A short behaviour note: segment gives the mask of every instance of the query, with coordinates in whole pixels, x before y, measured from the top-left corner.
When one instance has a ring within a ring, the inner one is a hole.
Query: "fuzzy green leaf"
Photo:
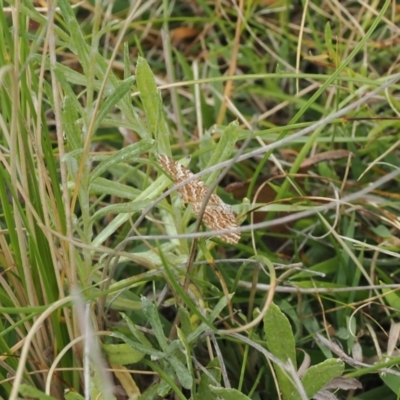
[[[168,361],[174,370],[176,374],[179,381],[183,387],[187,389],[192,389],[193,379],[187,368],[185,366],[178,358],[172,355],[168,355]]]
[[[75,392],[70,391],[64,395],[65,399],[66,400],[85,400],[85,398],[81,395],[80,394]]]
[[[235,389],[229,389],[221,387],[217,387],[213,386],[210,385],[210,391],[216,394],[220,397],[225,400],[251,400],[249,397],[243,394],[237,390]]]
[[[145,140],[129,145],[123,148],[102,162],[91,172],[90,177],[91,181],[98,177],[108,170],[113,166],[121,162],[125,162],[133,160],[141,154],[146,152],[150,150],[154,143],[153,140]]]
[[[210,361],[206,368],[211,377],[204,373],[201,374],[200,385],[199,383],[198,391],[193,400],[201,400],[205,399],[212,400],[217,400],[217,394],[212,392],[209,386],[220,382],[221,376],[221,370],[219,361],[217,357]],[[214,379],[210,378],[213,377]]]
[[[132,213],[134,213],[142,210],[148,206],[150,202],[148,201],[141,201],[143,202],[138,202],[120,203],[107,206],[104,207],[99,210],[92,216],[92,220],[95,220],[109,214]]]
[[[159,315],[158,311],[156,307],[153,302],[146,298],[147,297],[142,296],[141,300],[144,313],[148,322],[149,322],[152,327],[153,331],[160,346],[163,351],[167,351],[168,346],[166,337],[165,336]]]
[[[158,147],[156,151],[160,154],[170,154],[170,147],[169,134],[162,107],[162,100],[160,92],[157,87],[155,79],[150,67],[145,59],[139,56],[136,69],[136,74],[137,84],[145,113],[150,130],[156,141]]]
[[[66,24],[69,28],[69,32],[71,33],[71,38],[69,44],[74,50],[79,60],[83,67],[86,72],[90,69],[89,57],[89,48],[86,42],[82,33],[81,28],[77,20],[74,12],[71,6],[71,3],[67,0],[59,0],[58,5]]]
[[[264,319],[264,329],[268,350],[285,364],[290,360],[296,369],[296,364],[295,343],[290,323],[286,316],[280,311],[279,307],[272,302]],[[293,393],[297,393],[297,389],[288,377],[286,372],[278,365],[274,364],[279,384],[283,399],[287,400],[292,397]]]
[[[226,160],[230,158],[237,140],[239,131],[239,126],[237,121],[234,121],[226,127],[218,143],[214,149],[211,157],[207,165],[209,167]],[[207,185],[214,182],[220,173],[220,170],[217,170],[203,177]]]
[[[344,363],[339,359],[328,359],[319,364],[311,367],[307,369],[301,380],[306,393],[310,398],[313,396],[334,378],[341,376],[343,372],[344,368]],[[295,395],[290,398],[294,400],[299,397]]]
[[[117,85],[116,89],[106,99],[101,105],[99,112],[96,116],[96,120],[94,128],[95,132],[103,120],[107,115],[117,104],[131,89],[135,81],[135,77],[131,76],[123,81]]]
[[[109,362],[112,363],[124,365],[137,363],[144,357],[144,353],[136,350],[131,347],[125,343],[120,344],[103,344],[102,347],[106,354]]]

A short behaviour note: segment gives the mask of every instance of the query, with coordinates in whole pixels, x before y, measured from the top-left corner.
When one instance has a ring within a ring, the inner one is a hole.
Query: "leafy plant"
[[[49,399],[116,399],[115,386],[124,398],[239,399],[340,397],[343,390],[352,399],[392,399],[399,389],[397,343],[399,215],[398,122],[398,18],[389,0],[375,4],[347,2],[128,2],[124,1],[76,3],[60,0],[44,11],[41,3],[24,0],[19,2],[3,1],[0,10],[0,230],[0,353],[0,397],[9,399],[26,398]],[[194,173],[190,177],[215,191],[237,216],[241,240],[230,244],[199,222],[199,209],[183,203],[176,186],[157,162],[160,153],[180,163]]]

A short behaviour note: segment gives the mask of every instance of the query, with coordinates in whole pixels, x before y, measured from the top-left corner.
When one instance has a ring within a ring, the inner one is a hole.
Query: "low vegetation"
[[[400,392],[400,375],[397,343],[399,336],[399,247],[400,185],[399,152],[400,76],[399,5],[393,1],[382,2],[204,1],[68,2],[5,1],[0,10],[0,83],[0,196],[1,202],[0,273],[0,397],[4,399],[223,399],[227,400],[296,399],[397,399]]]

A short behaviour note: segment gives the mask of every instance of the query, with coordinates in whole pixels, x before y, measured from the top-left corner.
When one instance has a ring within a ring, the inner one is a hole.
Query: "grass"
[[[310,399],[330,392],[334,399],[399,399],[398,317],[399,179],[399,77],[398,4],[385,0],[376,5],[348,2],[241,1],[237,2],[135,2],[130,10],[119,0],[108,6],[99,1],[74,5],[66,0],[58,0],[57,9],[43,11],[36,2],[3,2],[0,11],[0,83],[1,264],[0,287],[0,397],[6,399],[107,399]],[[156,162],[161,153],[185,165],[237,213],[241,238],[237,244],[229,244],[198,222],[166,172]]]

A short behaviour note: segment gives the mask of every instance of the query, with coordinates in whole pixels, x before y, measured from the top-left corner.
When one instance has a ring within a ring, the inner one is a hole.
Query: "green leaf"
[[[94,127],[95,132],[103,120],[107,115],[117,104],[131,89],[135,81],[135,77],[131,76],[118,84],[114,91],[105,100],[101,105],[98,114],[96,114],[96,119]]]
[[[74,50],[78,58],[87,74],[90,67],[89,58],[89,47],[86,42],[82,33],[81,28],[76,18],[73,10],[71,7],[71,3],[67,0],[59,0],[58,5],[65,22],[66,26],[68,26],[71,36],[69,44]]]
[[[317,167],[319,175],[325,178],[331,179],[333,180],[338,179],[335,169],[333,169],[329,163],[323,162],[321,163],[319,163]]]
[[[90,181],[92,181],[107,171],[113,166],[122,162],[126,162],[134,159],[140,155],[140,154],[148,152],[154,144],[154,140],[148,140],[144,139],[139,142],[129,145],[123,148],[116,153],[109,157],[103,161],[91,172],[90,177]]]
[[[344,363],[339,359],[329,359],[317,365],[311,367],[307,369],[307,370],[301,379],[304,388],[307,394],[310,398],[313,396],[334,378],[341,376],[344,370]],[[295,395],[290,398],[294,400],[299,397]]]
[[[78,120],[79,116],[77,110],[76,97],[66,96],[64,99],[64,105],[62,115],[63,128],[68,142],[68,146],[70,150],[82,149],[83,144],[82,141],[82,133],[76,121]]]
[[[78,393],[71,391],[70,391],[64,395],[65,399],[66,400],[85,400],[85,398],[81,395]]]
[[[153,348],[151,343],[146,337],[127,316],[126,314],[122,313],[120,314],[127,325],[130,331],[136,339],[137,340],[148,349],[152,349]]]
[[[172,386],[172,383],[174,383],[176,377],[174,374],[173,368],[169,366],[165,368],[165,371],[163,368],[164,375],[157,390],[157,394],[161,397],[163,398],[167,396],[167,395],[170,391]]]
[[[393,235],[392,234],[386,226],[382,225],[378,225],[378,226],[369,228],[375,233],[375,234],[383,238],[389,238]]]
[[[124,365],[137,363],[144,357],[144,353],[135,350],[127,344],[123,343],[124,344],[103,344],[102,346],[107,356],[108,362],[112,363]]]
[[[117,215],[99,234],[93,241],[92,244],[95,247],[100,245],[111,236],[112,236],[117,229],[130,218],[130,214],[126,213]],[[166,187],[168,187],[170,180],[164,175],[159,177],[156,181],[152,182],[146,189],[142,191],[140,195],[137,196],[136,201],[147,200],[152,200],[158,197]]]
[[[186,338],[192,331],[192,326],[190,320],[190,315],[186,308],[179,306],[178,311],[179,318],[182,332],[185,336]]]
[[[92,182],[90,188],[92,193],[103,195],[110,195],[122,198],[133,200],[141,193],[138,189],[121,183],[116,181],[111,181],[102,177],[98,177]],[[147,201],[147,206],[149,203]]]
[[[187,369],[181,361],[176,356],[155,350],[142,345],[133,341],[124,335],[114,331],[111,336],[119,338],[129,345],[132,349],[138,351],[136,352],[150,355],[153,360],[162,360],[171,366],[176,374],[178,379],[183,387],[190,389],[193,383],[192,377]],[[161,322],[156,320],[160,317],[154,315],[154,308],[156,311],[155,305],[145,298],[142,298],[143,309],[153,328],[154,332],[159,332],[155,335],[161,336],[159,330],[161,326]],[[161,332],[163,339],[164,337],[165,343],[161,345],[166,347],[166,340],[162,332]],[[156,365],[152,362],[153,368]]]
[[[398,396],[398,395],[400,391],[400,378],[397,376],[389,374],[383,373],[379,375],[382,380],[386,385],[389,388]]]
[[[88,80],[86,76],[74,70],[63,64],[57,63],[54,69],[58,79],[62,78],[64,86],[67,82],[75,85],[82,86],[86,87]],[[98,80],[94,80],[93,85],[94,89],[98,90],[102,87],[102,82]],[[114,86],[107,82],[106,87],[106,93],[110,92],[114,90]],[[42,63],[42,58],[38,56],[34,56],[33,59],[38,63]],[[82,105],[79,102],[78,98],[75,94],[74,99],[77,103],[79,105],[79,109],[83,109]],[[48,60],[45,60],[46,69],[51,69],[50,64]],[[72,92],[67,95],[71,95],[75,92],[71,91]]]
[[[336,272],[341,261],[340,256],[336,256],[325,260],[319,263],[317,263],[307,269],[307,271],[302,271],[291,276],[291,280],[296,281],[303,278],[308,278],[310,275],[313,276],[309,271],[314,271],[323,273],[328,274]],[[334,282],[330,282],[333,284],[338,285]],[[312,284],[312,282],[306,281]]]
[[[32,386],[25,384],[21,384],[19,388],[19,391],[23,396],[28,397],[32,399],[47,400],[56,400],[54,397],[47,395],[41,391]]]
[[[397,311],[400,311],[400,298],[399,294],[395,292],[391,289],[382,288],[382,292],[384,293],[384,298],[390,307]],[[380,281],[380,284],[384,285],[384,283]]]
[[[140,353],[140,352],[149,355],[154,359],[161,359],[166,357],[166,354],[162,352],[133,341],[126,336],[118,332],[113,332],[112,334],[111,332],[111,337],[115,337],[120,339],[130,346],[132,349]]]
[[[179,381],[183,387],[187,389],[192,389],[193,379],[187,368],[184,365],[177,357],[173,355],[169,355],[167,359],[170,364],[174,370],[176,374]]]
[[[296,370],[296,364],[295,343],[290,323],[286,316],[280,311],[279,307],[272,302],[264,319],[264,329],[268,350],[285,364],[290,360]],[[292,398],[293,393],[297,393],[297,389],[287,375],[287,373],[278,365],[274,364],[274,369],[275,369],[283,399],[286,400]]]
[[[137,62],[136,73],[137,84],[140,94],[140,96],[149,126],[151,133],[154,137],[158,146],[157,153],[169,155],[171,154],[170,147],[169,134],[162,107],[162,100],[160,92],[157,87],[154,76],[145,58],[139,57]]]
[[[158,383],[154,384],[147,389],[145,391],[140,397],[139,400],[154,400],[158,398],[158,394],[160,383],[159,381]]]
[[[165,254],[161,251],[161,247],[159,245],[159,252],[165,272],[169,279],[170,284],[176,292],[180,298],[184,301],[184,303],[190,307],[191,312],[195,314],[203,323],[200,325],[203,327],[203,331],[208,328],[212,329],[212,324],[208,322],[208,318],[201,313],[198,309],[198,306],[184,290],[183,290],[181,285],[176,278],[175,271],[172,271],[171,267],[167,261]],[[199,331],[197,330],[188,336],[188,343],[191,344],[194,338],[194,334]]]
[[[237,140],[239,131],[239,125],[237,121],[234,121],[226,127],[217,145],[214,149],[211,157],[207,165],[209,167],[226,160],[230,158]],[[204,180],[207,185],[215,181],[220,173],[220,169],[210,173],[203,177]]]
[[[83,108],[79,102],[79,100],[72,89],[70,84],[88,87],[88,78],[84,75],[80,74],[65,66],[59,63],[57,63],[55,68],[53,68],[62,87],[68,96],[72,97],[76,105],[76,108],[82,117],[87,113]],[[129,126],[129,128],[133,130],[143,139],[151,139],[141,120],[132,106],[132,102],[128,93],[120,99],[117,105],[121,110],[125,120],[119,122],[121,126]],[[91,85],[95,90],[100,90],[103,84],[104,76],[108,67],[108,59],[107,61],[99,54],[95,54],[95,58],[97,78],[92,80]],[[119,86],[121,81],[112,74],[109,74],[104,93],[107,96],[113,93]],[[33,58],[40,64],[43,61],[38,56]],[[51,68],[50,63],[46,60],[46,67],[49,71]],[[49,90],[49,96],[52,95],[51,90]]]
[[[171,353],[176,350],[176,342],[173,342],[168,346],[167,340],[164,333],[159,315],[157,308],[154,303],[149,300],[143,296],[141,300],[142,304],[142,308],[145,315],[148,321],[152,327],[153,331],[162,350],[169,353],[167,360],[170,364],[174,370],[179,380],[183,387],[190,390],[193,382],[192,377],[187,369],[181,361]],[[181,345],[179,342],[179,348]]]
[[[184,349],[184,353],[186,360],[186,364],[188,369],[188,373],[192,387],[189,388],[193,390],[194,392],[195,388],[193,385],[193,381],[192,377],[196,376],[195,375],[195,371],[193,367],[193,364],[191,350],[186,338],[186,337],[183,331],[178,327],[177,330],[177,334],[180,341],[181,346],[183,345]],[[189,379],[186,378],[188,381],[189,383]]]
[[[91,399],[102,400],[116,400],[115,396],[112,395],[109,391],[112,388],[106,388],[103,376],[96,367],[93,363],[91,366],[90,383],[90,391]]]
[[[119,311],[123,310],[128,311],[141,311],[142,307],[140,301],[130,300],[132,299],[126,298],[123,293],[123,295],[111,301],[107,301],[107,306],[108,306],[113,310]],[[93,289],[93,293],[97,293],[94,287]]]
[[[237,390],[235,389],[229,389],[220,387],[210,386],[211,393],[212,392],[216,394],[220,397],[225,400],[251,400],[249,397],[243,394]]]
[[[151,324],[153,331],[160,346],[162,350],[166,352],[168,348],[167,340],[165,336],[159,315],[158,311],[156,307],[153,302],[151,302],[147,297],[142,296],[141,300],[144,314],[145,314],[147,321]]]
[[[217,400],[217,394],[211,392],[209,386],[220,382],[221,378],[221,370],[219,361],[217,357],[210,361],[206,368],[211,377],[203,372],[201,376],[197,394],[195,395],[194,400],[201,400],[205,399],[210,400]],[[215,380],[211,378],[212,376]]]
[[[325,26],[325,44],[327,48],[329,55],[333,61],[334,60],[336,59],[336,52],[334,49],[332,42],[332,32],[331,27],[329,22],[327,22]]]
[[[292,331],[292,328],[288,319],[281,311],[278,306],[273,303],[272,302],[264,319],[264,331],[269,351],[283,362],[287,362],[289,358],[296,369],[296,362],[295,343]]]
[[[106,206],[97,211],[92,217],[93,221],[106,215],[110,214],[131,213],[131,214],[142,210],[147,207],[150,203],[150,201],[143,201],[139,202],[120,203]]]
[[[194,342],[205,330],[209,329],[213,322],[219,315],[224,308],[226,307],[228,300],[225,295],[223,296],[214,307],[211,313],[207,316],[205,317],[208,323],[207,325],[204,321],[198,326],[194,332],[189,335],[187,339],[190,344]],[[229,299],[230,300],[232,296],[230,296]],[[200,315],[204,318],[202,314]]]
[[[127,41],[125,41],[124,44],[124,77],[125,79],[129,77],[131,73],[131,63],[129,51],[129,45]]]

